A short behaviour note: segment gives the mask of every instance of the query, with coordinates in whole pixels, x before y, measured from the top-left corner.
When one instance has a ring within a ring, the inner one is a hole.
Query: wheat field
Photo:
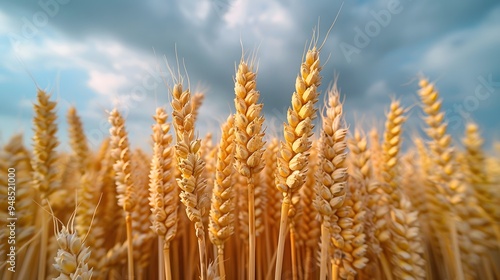
[[[0,161],[1,279],[203,279],[357,279],[361,280],[432,279],[500,279],[500,148],[483,147],[480,127],[472,121],[467,123],[462,139],[453,139],[447,131],[447,121],[437,87],[425,77],[420,77],[415,97],[420,103],[411,110],[418,110],[424,132],[410,139],[403,137],[410,109],[395,99],[388,103],[384,130],[368,129],[345,122],[344,97],[334,83],[323,93],[318,89],[323,82],[321,48],[314,39],[297,68],[298,72],[288,111],[277,136],[267,130],[258,85],[256,58],[242,55],[234,76],[234,110],[220,126],[220,140],[198,135],[196,123],[199,110],[203,110],[203,95],[192,93],[183,76],[176,75],[168,89],[170,96],[163,97],[171,106],[151,112],[151,137],[141,140],[153,142],[149,150],[136,149],[129,141],[126,120],[116,108],[108,112],[111,129],[97,151],[90,149],[78,111],[72,107],[65,117],[56,115],[57,104],[48,92],[38,89],[34,103],[33,138],[29,147],[23,146],[23,135],[15,135],[2,147]],[[59,152],[58,125],[67,120],[72,153]],[[14,231],[9,226],[12,209],[17,217]]]

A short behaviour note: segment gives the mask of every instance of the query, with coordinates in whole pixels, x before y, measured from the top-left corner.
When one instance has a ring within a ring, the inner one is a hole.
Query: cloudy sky
[[[203,91],[206,97],[198,124],[200,135],[212,130],[218,136],[218,125],[233,109],[233,80],[236,62],[241,58],[242,48],[248,53],[255,52],[259,67],[257,86],[260,91],[269,132],[283,122],[306,43],[310,41],[313,29],[319,24],[319,39],[323,40],[341,5],[341,1],[255,0],[147,0],[143,1],[7,0],[0,3],[0,143],[4,143],[15,133],[24,132],[27,145],[31,136],[32,105],[36,97],[36,86],[48,90],[59,103],[61,149],[68,149],[65,119],[68,107],[74,104],[82,117],[90,143],[94,149],[108,132],[106,111],[118,106],[127,115],[127,124],[133,146],[148,147],[150,128],[155,108],[168,104],[168,91],[163,81],[172,79],[166,68],[166,61],[176,69],[176,51],[184,74],[184,63],[192,91]],[[496,0],[398,0],[346,0],[336,23],[326,41],[321,56],[324,63],[322,91],[339,74],[338,84],[345,99],[346,119],[350,125],[367,127],[382,124],[391,98],[400,98],[405,106],[412,107],[406,132],[420,131],[423,125],[419,118],[422,114],[417,105],[417,80],[422,74],[438,84],[450,122],[450,132],[458,137],[462,134],[464,122],[470,117],[480,124],[487,139],[500,138],[500,12],[500,2]]]

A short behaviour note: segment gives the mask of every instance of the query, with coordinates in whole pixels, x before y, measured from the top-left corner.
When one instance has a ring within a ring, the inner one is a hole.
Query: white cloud
[[[120,89],[124,87],[128,84],[126,77],[121,75],[116,74],[97,70],[89,70],[89,79],[87,85],[94,91],[103,95],[117,95]]]
[[[9,54],[5,55],[4,65],[11,70],[20,70],[11,68],[23,66],[15,58],[19,57],[30,71],[47,70],[77,69],[86,72],[88,79],[85,83],[89,88],[99,94],[107,96],[111,99],[135,84],[141,84],[146,69],[154,69],[156,63],[152,53],[148,55],[127,47],[119,42],[110,40],[102,40],[98,38],[93,38],[79,43],[55,36],[53,37],[46,37],[36,40],[27,41],[16,50],[11,49]]]
[[[241,27],[246,25],[251,26],[256,30],[256,25],[262,25],[258,27],[270,26],[286,28],[290,28],[292,25],[290,18],[289,11],[279,3],[275,1],[262,1],[236,0],[230,7],[226,14],[224,15],[224,19],[229,27],[232,28]]]
[[[247,10],[248,2],[247,0],[237,0],[232,3],[232,4],[230,8],[224,16],[224,19],[230,28],[233,28],[239,25],[243,25],[245,20],[245,11]]]

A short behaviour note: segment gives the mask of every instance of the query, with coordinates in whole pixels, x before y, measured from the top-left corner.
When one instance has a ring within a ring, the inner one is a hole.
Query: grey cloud
[[[158,55],[165,54],[171,63],[175,62],[174,45],[178,50],[178,56],[184,58],[192,83],[200,82],[208,86],[207,97],[221,102],[220,108],[227,108],[226,104],[231,102],[235,61],[239,60],[241,53],[240,36],[246,51],[260,45],[257,56],[259,64],[258,86],[262,94],[265,112],[271,116],[283,114],[288,106],[306,40],[310,40],[313,27],[321,20],[321,37],[325,33],[340,7],[340,3],[327,0],[316,1],[312,4],[306,1],[275,1],[287,9],[293,27],[289,29],[257,23],[230,30],[225,24],[222,17],[235,2],[227,0],[211,0],[205,19],[199,19],[184,12],[181,1],[73,1],[63,6],[57,15],[50,19],[50,24],[75,40],[93,36],[111,37],[144,53],[152,54],[153,47]],[[380,31],[360,53],[353,55],[353,61],[349,64],[339,46],[342,42],[354,45],[355,27],[363,29],[373,18],[373,14],[387,8],[388,1],[346,1],[341,14],[323,50],[323,62],[330,53],[331,57],[323,71],[324,79],[322,90],[333,78],[335,72],[340,74],[339,85],[346,96],[346,109],[383,113],[383,105],[388,106],[390,99],[368,94],[368,90],[378,81],[384,81],[388,92],[380,93],[383,97],[391,94],[404,98],[408,105],[414,105],[416,84],[406,85],[426,66],[419,64],[431,46],[452,32],[473,27],[483,20],[492,9],[500,7],[500,2],[493,0],[469,1],[418,1],[400,0],[401,13],[392,15],[390,23]],[[486,53],[477,54],[477,59],[459,58],[446,76],[450,81],[479,75],[483,63],[493,63],[487,60],[495,54],[498,45],[485,47]],[[8,1],[6,8],[16,15],[29,17],[41,7],[34,1]],[[439,85],[444,97],[452,99],[454,95],[466,96],[467,92],[447,82]],[[480,122],[488,126],[494,126],[484,113],[475,112]],[[500,70],[497,64],[485,70],[499,78]],[[258,13],[261,7],[256,5],[247,11],[248,15]],[[476,63],[478,71],[471,73],[467,69],[469,63]],[[442,74],[429,68],[431,79],[436,79]],[[498,98],[492,98],[492,102],[499,105]],[[273,40],[280,42],[279,49]],[[494,109],[484,109],[491,114]],[[251,31],[260,30],[260,35]],[[138,115],[134,120],[142,120]]]

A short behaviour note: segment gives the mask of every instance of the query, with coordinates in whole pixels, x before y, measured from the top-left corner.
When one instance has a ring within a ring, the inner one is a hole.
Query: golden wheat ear
[[[177,163],[177,167],[180,172],[180,178],[177,178],[177,183],[181,191],[179,195],[182,203],[184,204],[188,218],[194,224],[195,232],[198,242],[201,271],[201,280],[207,279],[207,259],[205,239],[205,230],[202,218],[202,211],[198,194],[205,189],[207,183],[206,179],[202,176],[205,167],[205,163],[201,157],[201,140],[194,137],[194,119],[192,113],[192,107],[190,103],[191,95],[189,89],[183,90],[182,84],[176,84],[171,91],[172,97],[173,118],[176,135],[175,155]]]
[[[371,179],[371,173],[370,158],[366,136],[361,130],[355,129],[354,133],[348,140],[348,144],[350,155],[348,159],[350,164],[349,181],[350,192],[352,193],[348,203],[350,204],[354,212],[353,223],[353,229],[354,237],[352,241],[352,252],[353,260],[352,265],[356,271],[356,275],[363,274],[370,260],[369,251],[370,253],[370,244],[374,237],[370,237],[368,233],[373,225],[371,222],[371,218],[373,215],[368,207],[368,185]]]
[[[406,110],[401,105],[399,101],[395,100],[391,103],[385,127],[383,145],[382,144],[383,155],[382,174],[383,180],[381,189],[384,193],[383,200],[388,199],[385,203],[388,207],[390,217],[387,229],[391,234],[391,239],[385,241],[383,245],[384,252],[391,260],[392,264],[396,263],[400,265],[392,267],[392,272],[394,276],[399,278],[412,277],[415,279],[425,279],[426,275],[425,270],[425,262],[423,258],[423,245],[420,237],[421,233],[420,224],[418,218],[418,212],[413,206],[410,201],[406,196],[401,186],[400,165],[400,152],[402,140],[402,127],[406,120],[404,114]]]
[[[256,245],[255,241],[256,237],[255,218],[255,192],[257,176],[263,169],[265,164],[262,158],[264,151],[263,147],[265,143],[263,140],[264,134],[262,126],[265,118],[261,115],[263,104],[257,104],[260,94],[256,89],[256,72],[253,71],[253,63],[248,64],[242,57],[239,64],[236,75],[234,88],[235,96],[234,100],[236,111],[234,124],[235,132],[235,167],[238,172],[247,179],[248,202],[249,252],[249,280],[255,279],[255,251]]]
[[[500,202],[498,192],[494,186],[494,180],[489,176],[487,168],[487,158],[483,149],[484,140],[480,133],[479,126],[473,122],[466,123],[465,135],[462,141],[465,148],[465,159],[462,166],[468,182],[472,185],[478,200],[490,220],[496,221],[500,221],[500,211],[498,202]],[[496,229],[499,233],[500,229]]]
[[[172,279],[170,256],[170,245],[176,235],[177,231],[178,217],[177,218],[179,200],[174,173],[174,151],[172,146],[172,136],[169,134],[170,126],[167,122],[167,116],[166,111],[162,108],[157,108],[154,118],[156,122],[153,126],[153,140],[154,144],[151,165],[149,187],[149,203],[152,214],[152,229],[159,237],[163,243],[163,248],[158,248],[163,255],[164,263],[159,263],[159,267],[164,266],[166,278],[168,280]]]
[[[317,89],[321,83],[321,77],[320,52],[314,43],[307,52],[300,68],[300,74],[297,76],[295,84],[295,92],[292,94],[291,105],[287,112],[287,122],[284,126],[284,137],[285,141],[281,142],[278,155],[277,164],[276,188],[283,193],[283,199],[281,216],[277,258],[275,274],[275,279],[281,278],[285,237],[289,223],[288,216],[296,211],[289,211],[292,201],[292,197],[297,196],[299,190],[303,185],[305,181],[308,157],[312,142],[311,137],[313,134],[313,126],[312,122],[316,117],[317,110],[316,105],[320,93]],[[292,264],[294,280],[297,276],[297,272]],[[295,250],[292,245],[292,254],[295,254]],[[290,233],[293,235],[293,228]]]
[[[217,261],[219,269],[219,274],[222,280],[226,278],[224,252],[224,244],[229,237],[234,234],[234,212],[235,204],[234,200],[235,192],[232,182],[234,154],[234,117],[232,114],[222,126],[222,136],[219,145],[217,154],[214,186],[212,194],[209,224],[209,236],[212,243],[217,246]]]
[[[125,217],[127,233],[128,253],[128,275],[132,280],[134,276],[133,239],[132,230],[132,212],[137,203],[135,186],[133,180],[132,172],[131,153],[128,138],[128,134],[125,128],[125,120],[116,108],[110,112],[108,119],[111,125],[110,131],[111,137],[110,143],[111,147],[111,154],[114,161],[113,168],[115,172],[115,181],[118,201],[118,205],[123,208],[126,216]]]
[[[347,154],[347,129],[343,117],[343,105],[340,101],[340,94],[335,84],[328,90],[327,97],[326,115],[322,117],[322,128],[320,141],[321,141],[319,153],[320,165],[316,181],[316,196],[314,204],[321,217],[321,246],[320,269],[320,278],[324,279],[326,276],[329,257],[329,246],[331,239],[339,251],[342,249],[344,241],[341,235],[343,228],[338,225],[339,217],[334,214],[343,206],[346,198],[347,186],[347,164],[346,160]],[[348,223],[343,223],[345,232],[350,229]],[[335,266],[338,266],[338,260],[335,260]]]
[[[37,92],[37,100],[34,106],[34,116],[33,123],[34,127],[33,146],[33,157],[32,161],[33,173],[33,181],[35,189],[39,192],[40,197],[43,207],[47,206],[48,198],[60,188],[60,184],[58,168],[58,155],[56,149],[59,144],[56,134],[58,129],[56,122],[57,121],[56,108],[57,103],[50,100],[50,95],[40,89]],[[48,217],[46,211],[41,211],[41,215],[42,231],[40,245],[40,259],[38,271],[38,279],[41,280],[45,278],[46,271],[47,247],[49,238],[48,225]]]
[[[72,106],[69,108],[67,117],[69,128],[69,137],[71,146],[75,155],[79,170],[83,174],[89,168],[89,164],[91,160],[89,157],[91,155],[88,146],[86,137],[84,132],[83,125],[80,118],[77,113],[76,108]]]
[[[445,114],[441,109],[442,101],[434,85],[427,80],[423,78],[419,82],[420,90],[418,91],[426,117],[424,119],[428,127],[426,133],[431,140],[429,144],[430,156],[433,166],[429,175],[437,194],[441,198],[440,205],[432,205],[437,209],[441,210],[441,215],[430,215],[437,220],[431,220],[433,226],[440,235],[449,236],[445,245],[441,247],[443,255],[450,259],[454,269],[453,273],[458,277],[473,278],[477,275],[475,266],[480,263],[482,253],[488,245],[484,238],[478,236],[490,235],[491,226],[484,226],[489,223],[477,200],[472,187],[466,181],[459,167],[455,148],[453,147],[451,135],[447,133],[447,124],[445,120]],[[450,247],[455,250],[446,250],[446,246]]]

